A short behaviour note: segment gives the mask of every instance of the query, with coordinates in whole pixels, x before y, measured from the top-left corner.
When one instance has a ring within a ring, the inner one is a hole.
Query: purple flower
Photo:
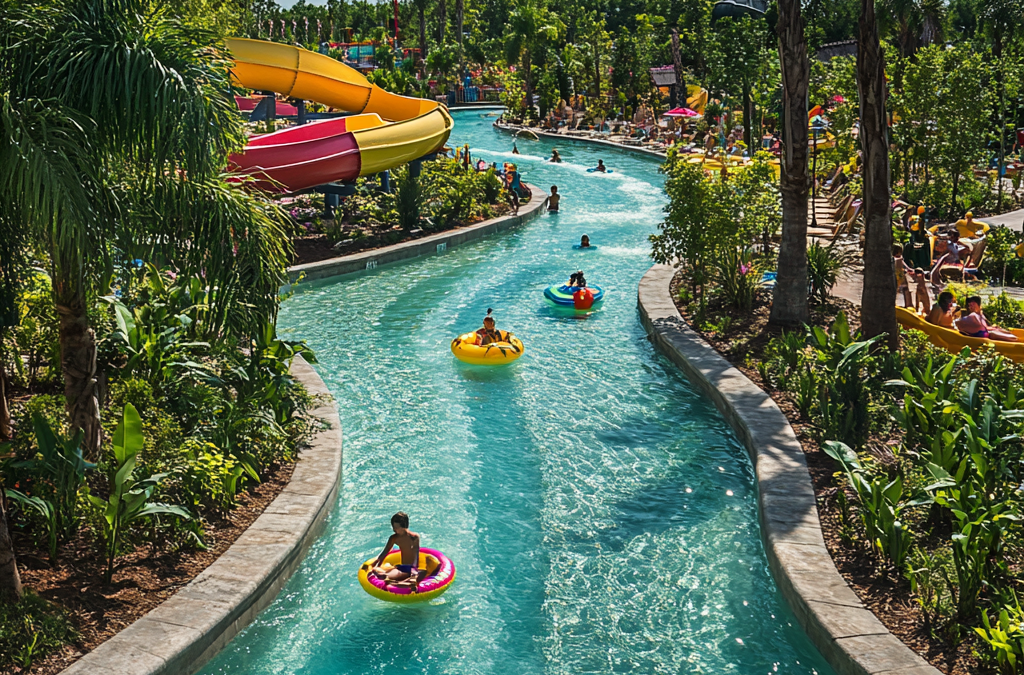
[[[745,275],[750,271],[751,267],[750,265],[742,264],[742,262],[739,266],[739,272],[741,276]]]

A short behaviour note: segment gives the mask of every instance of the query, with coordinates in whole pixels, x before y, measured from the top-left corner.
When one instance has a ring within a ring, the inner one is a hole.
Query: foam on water
[[[561,213],[544,215],[526,226],[433,256],[375,270],[360,277],[306,284],[281,307],[281,334],[308,340],[320,359],[319,371],[337,399],[345,438],[344,480],[338,504],[322,537],[273,605],[206,667],[204,673],[336,675],[406,672],[461,675],[632,673],[830,673],[788,612],[770,577],[759,536],[752,468],[725,422],[650,345],[636,316],[636,287],[649,262],[647,236],[655,230],[665,200],[655,162],[609,149],[560,144],[563,165],[529,160],[530,183],[546,188],[557,183],[563,196]],[[431,604],[408,606],[383,603],[363,593],[355,578],[359,563],[377,554],[389,533],[388,518],[398,509],[411,513],[413,529],[455,561],[459,577],[451,591]],[[514,331],[526,344],[526,354],[510,368],[490,369],[461,365],[448,352],[451,337],[477,327],[488,306],[495,308],[499,327]],[[543,299],[542,290],[580,267],[608,293],[602,307],[585,316],[553,307]],[[474,156],[498,157],[511,140],[469,111],[455,114],[457,136],[470,142]],[[601,177],[578,170],[601,158],[618,173]],[[571,249],[584,232],[600,247],[592,253]],[[529,146],[549,153],[552,144],[542,141]]]

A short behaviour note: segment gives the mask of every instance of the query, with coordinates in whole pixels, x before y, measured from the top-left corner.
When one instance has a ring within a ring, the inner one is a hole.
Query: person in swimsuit
[[[580,244],[580,248],[590,248],[590,240],[588,235],[584,234],[581,238]]]
[[[551,193],[546,200],[547,210],[550,212],[559,212],[559,207],[560,197],[557,186],[552,185],[551,188]]]
[[[552,149],[552,155],[549,161],[555,163],[561,163],[562,159],[557,149]]]
[[[410,586],[415,589],[426,575],[428,570],[420,570],[418,566],[420,551],[420,536],[408,529],[409,525],[409,516],[403,512],[397,512],[391,519],[391,523],[394,533],[389,538],[383,550],[376,560],[370,573],[396,586]],[[386,569],[381,566],[394,546],[398,546],[401,553],[401,564]]]
[[[941,269],[944,265],[951,266],[958,266],[962,270],[964,266],[964,261],[963,256],[970,253],[970,248],[960,242],[960,235],[956,228],[952,228],[947,235],[948,239],[946,252],[937,259],[933,267],[930,275],[930,279],[933,285],[937,287],[942,280],[941,273]],[[936,251],[938,254],[939,249],[938,245],[941,240],[936,242]]]
[[[492,315],[492,308],[488,308],[487,313],[483,321],[483,328],[476,330],[477,340],[476,344],[482,346],[498,342],[506,341],[506,337],[500,330],[496,329],[495,321]]]
[[[606,173],[607,169],[608,168],[604,165],[603,160],[599,159],[598,162],[597,166],[595,167],[595,171],[603,173]]]
[[[903,246],[897,243],[893,245],[893,251],[894,267],[897,284],[897,296],[902,294],[904,301],[904,306],[909,308],[912,304],[908,280],[908,272],[913,275],[913,269],[909,267],[903,257]]]
[[[956,327],[962,333],[971,337],[1013,342],[1018,340],[1017,336],[1012,333],[997,326],[988,325],[987,320],[982,311],[980,296],[972,296],[967,299],[966,306],[968,313],[956,321]]]
[[[939,294],[935,303],[926,317],[926,321],[931,324],[946,328],[953,329],[953,311],[956,306],[953,294],[947,291],[944,291]]]
[[[570,276],[569,282],[567,285],[570,287],[586,288],[587,284],[584,275],[583,271],[577,271]]]

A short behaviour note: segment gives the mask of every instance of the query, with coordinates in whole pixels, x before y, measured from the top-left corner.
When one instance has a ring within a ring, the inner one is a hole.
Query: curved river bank
[[[205,668],[205,673],[334,675],[398,672],[467,674],[692,673],[832,673],[795,622],[772,582],[759,538],[752,468],[724,420],[647,341],[636,312],[636,285],[650,264],[647,236],[656,229],[665,200],[655,160],[580,144],[557,144],[565,164],[545,164],[553,143],[519,141],[520,156],[510,155],[511,139],[492,130],[483,111],[456,112],[452,144],[469,142],[476,159],[517,161],[528,183],[563,192],[562,213],[546,215],[522,228],[435,256],[383,268],[355,278],[304,285],[281,309],[280,334],[307,340],[320,358],[318,370],[337,399],[345,438],[344,486],[326,532],[275,603]],[[454,589],[429,605],[399,606],[371,599],[355,579],[359,563],[378,553],[390,531],[389,518],[398,509],[408,512],[425,545],[443,550],[459,568]],[[490,370],[461,365],[447,349],[452,336],[477,328],[488,307],[494,307],[499,328],[514,331],[526,343],[526,355],[509,368]],[[607,292],[604,306],[586,317],[558,310],[544,301],[542,290],[578,269]],[[571,249],[584,232],[600,248],[585,253]],[[616,172],[608,176],[585,172],[599,157]]]

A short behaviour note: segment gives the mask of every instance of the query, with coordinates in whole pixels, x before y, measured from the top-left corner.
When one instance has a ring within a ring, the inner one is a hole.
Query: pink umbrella
[[[693,110],[688,108],[678,107],[680,108],[675,108],[664,113],[663,116],[674,117],[699,117],[700,114]]]

